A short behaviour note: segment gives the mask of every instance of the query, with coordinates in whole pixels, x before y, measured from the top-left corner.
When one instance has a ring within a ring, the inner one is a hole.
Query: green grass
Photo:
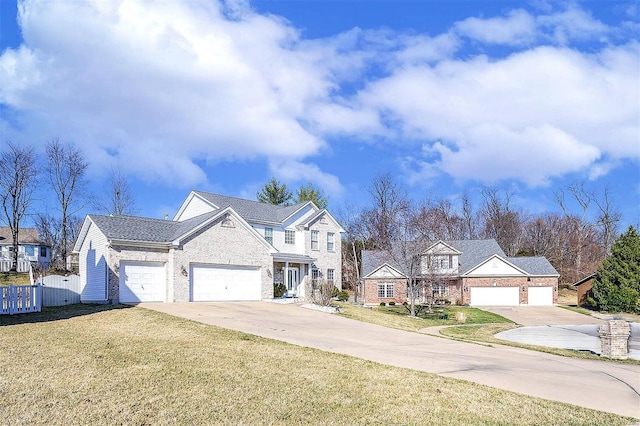
[[[411,331],[418,331],[423,328],[442,325],[453,325],[458,324],[455,318],[457,312],[465,313],[466,319],[466,324],[505,323],[511,323],[513,322],[499,315],[475,308],[454,306],[442,307],[434,308],[435,311],[444,311],[432,314],[428,314],[424,311],[416,318],[409,316],[409,312],[403,305],[389,306],[380,306],[370,309],[339,302],[338,306],[342,309],[340,315],[345,317],[388,327]],[[446,313],[449,319],[439,319],[440,313]]]
[[[73,306],[45,309],[42,313],[0,318],[0,333],[2,337],[0,388],[0,422],[9,421],[13,424],[323,424],[349,425],[368,424],[489,425],[629,425],[632,419],[570,405],[525,396],[463,381],[379,364],[355,358],[292,345],[177,318],[144,309],[107,306]]]
[[[0,286],[8,286],[9,284],[20,285],[30,285],[30,280],[28,273],[6,272],[0,272]]]

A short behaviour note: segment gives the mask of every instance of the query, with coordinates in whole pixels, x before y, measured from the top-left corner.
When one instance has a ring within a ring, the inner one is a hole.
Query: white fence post
[[[7,287],[0,287],[0,294],[2,297],[0,308],[0,314],[7,314],[11,315],[21,313],[40,312],[42,304],[41,284],[33,285],[16,286],[11,284]]]

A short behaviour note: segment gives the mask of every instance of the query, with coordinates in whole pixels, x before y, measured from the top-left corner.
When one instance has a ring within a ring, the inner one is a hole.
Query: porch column
[[[287,292],[289,288],[288,272],[289,266],[289,262],[287,261],[285,261],[284,277],[284,283],[286,290]]]

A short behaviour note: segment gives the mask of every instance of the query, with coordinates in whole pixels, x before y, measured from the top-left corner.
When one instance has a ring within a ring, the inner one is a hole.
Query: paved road
[[[598,361],[568,358],[504,346],[489,347],[382,327],[303,308],[299,305],[283,305],[265,302],[204,303],[146,303],[139,306],[197,321],[288,342],[294,344],[353,356],[389,365],[408,368],[471,381],[494,387],[552,400],[560,401],[595,409],[640,418],[640,366]]]

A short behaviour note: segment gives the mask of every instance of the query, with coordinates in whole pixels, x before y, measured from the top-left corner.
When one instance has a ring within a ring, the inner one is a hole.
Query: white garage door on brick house
[[[554,296],[553,298],[554,287],[550,286],[542,286],[538,287],[530,286],[528,289],[528,304],[534,306],[549,306],[553,305]]]
[[[520,286],[514,286],[512,287],[470,287],[470,305],[477,306],[519,306],[519,294]]]
[[[142,302],[164,302],[166,298],[166,275],[164,263],[159,262],[121,262],[120,266],[119,297],[119,301],[127,303]]]
[[[261,300],[261,273],[260,268],[240,266],[210,265],[192,265],[190,275],[191,301],[256,301]]]

